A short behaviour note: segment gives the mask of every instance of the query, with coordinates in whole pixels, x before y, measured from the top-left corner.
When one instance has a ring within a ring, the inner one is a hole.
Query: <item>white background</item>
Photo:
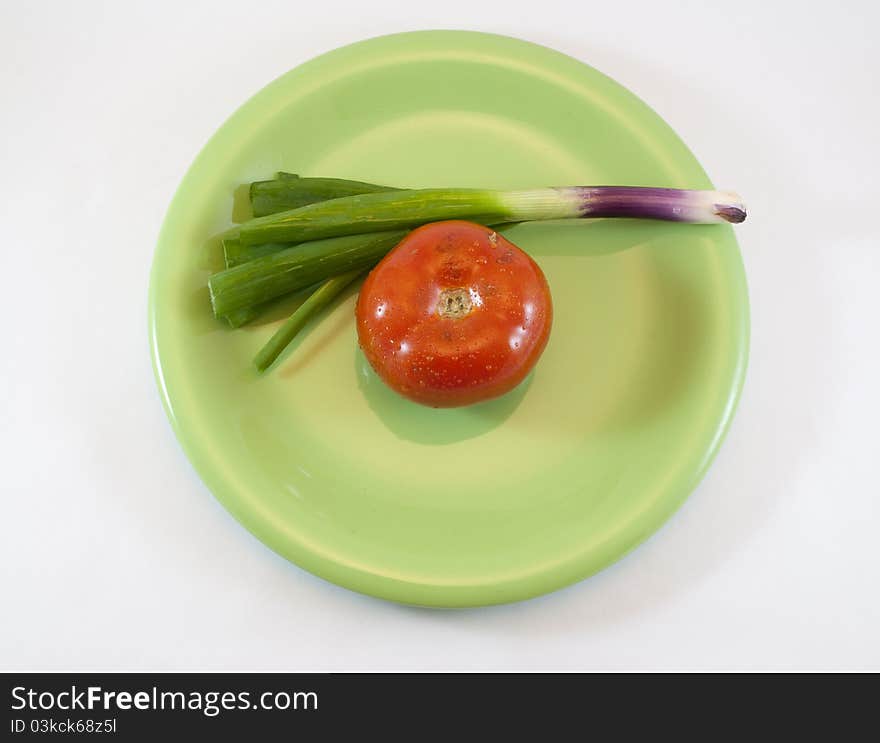
[[[878,191],[880,115],[880,13],[875,2],[569,2],[319,2],[0,2],[0,205],[3,269],[0,273],[2,512],[0,523],[0,669],[359,670],[404,669],[880,669],[880,435],[880,261]],[[738,229],[750,286],[753,328],[751,362],[744,396],[728,439],[708,476],[680,512],[642,547],[601,575],[552,595],[516,605],[477,610],[435,611],[404,608],[333,587],[285,562],[242,529],[207,492],[182,454],[162,411],[150,368],[146,316],[147,282],[155,239],[173,191],[200,147],[236,107],[271,79],[317,54],[361,38],[419,28],[466,28],[510,34],[557,48],[604,71],[639,94],[679,132],[717,183],[738,189],[750,204],[750,220]]]

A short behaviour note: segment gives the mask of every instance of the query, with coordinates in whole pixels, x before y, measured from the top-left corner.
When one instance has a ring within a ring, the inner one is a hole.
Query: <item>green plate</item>
[[[465,409],[433,410],[402,400],[381,384],[356,346],[353,291],[305,333],[267,376],[257,377],[250,359],[279,323],[279,317],[233,332],[211,317],[205,280],[218,265],[216,234],[229,226],[236,187],[281,170],[415,187],[442,186],[524,188],[552,185],[623,184],[702,188],[712,186],[697,161],[671,129],[635,95],[587,65],[549,49],[507,37],[467,32],[431,31],[380,37],[333,51],[288,72],[252,97],[216,133],[190,167],[169,208],[156,251],[150,286],[149,322],[156,379],[174,431],[200,476],[225,507],[264,543],[294,563],[336,584],[393,601],[430,606],[484,605],[525,599],[578,581],[615,561],[655,531],[691,493],[711,462],[730,422],[744,378],[748,348],[748,301],[741,257],[731,227],[605,220],[520,225],[506,231],[509,238],[533,255],[545,271],[554,295],[555,323],[547,351],[521,387],[501,399]]]

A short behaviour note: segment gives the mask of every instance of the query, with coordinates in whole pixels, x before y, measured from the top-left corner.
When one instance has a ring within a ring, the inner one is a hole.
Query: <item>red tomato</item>
[[[436,407],[464,406],[501,395],[518,385],[537,362],[547,342],[552,322],[552,304],[547,282],[540,268],[529,256],[490,228],[463,221],[431,223],[413,231],[371,271],[360,292],[356,310],[359,343],[368,361],[387,385],[412,401]]]

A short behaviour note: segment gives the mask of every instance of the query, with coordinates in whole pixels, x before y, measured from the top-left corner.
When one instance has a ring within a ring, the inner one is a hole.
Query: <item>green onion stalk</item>
[[[740,198],[732,192],[622,186],[549,188],[521,191],[505,191],[470,189],[432,189],[374,192],[332,199],[253,219],[239,225],[239,239],[243,246],[277,242],[294,243],[364,233],[409,229],[429,222],[453,219],[463,219],[483,223],[579,218],[614,217],[644,218],[697,223],[742,222],[747,214]]]
[[[279,172],[275,180],[257,181],[250,184],[249,195],[252,210],[255,217],[268,215],[331,199],[369,193],[393,191],[399,190],[390,187],[364,182],[332,178],[302,177],[291,173]]]
[[[257,245],[243,246],[237,236],[225,237],[222,242],[226,268],[230,268],[279,251],[291,247],[291,243],[266,243]]]
[[[334,276],[354,271],[362,271],[373,266],[406,235],[406,230],[395,230],[310,241],[280,250],[219,272],[210,277],[208,283],[213,310],[217,317],[229,317],[238,312],[261,305],[276,298],[305,288]]]
[[[226,267],[228,268],[240,265],[256,258],[271,254],[290,247],[290,244],[277,244],[273,243],[246,247],[241,246],[237,236],[224,238],[222,242]],[[232,329],[236,329],[250,323],[262,314],[273,301],[262,304],[245,307],[231,312],[224,317]]]
[[[334,198],[373,192],[400,190],[395,188],[345,179],[302,177],[296,174],[279,171],[274,180],[257,181],[250,184],[249,195],[254,216],[270,214]],[[222,241],[226,268],[230,268],[290,247],[292,243],[269,243],[243,246],[236,231]],[[238,328],[256,319],[271,304],[271,300],[267,304],[251,306],[234,311],[225,316],[231,328]]]
[[[254,359],[254,364],[259,372],[264,372],[278,357],[308,322],[326,307],[348,286],[357,278],[363,274],[364,270],[356,270],[328,279],[317,289],[308,298],[278,329],[268,342],[263,346]]]

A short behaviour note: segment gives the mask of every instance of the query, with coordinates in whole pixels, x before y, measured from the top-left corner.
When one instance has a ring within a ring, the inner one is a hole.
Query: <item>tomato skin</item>
[[[360,292],[356,310],[358,341],[369,363],[388,386],[413,401],[434,407],[460,407],[496,397],[513,389],[528,375],[546,346],[552,323],[552,304],[547,280],[538,265],[525,253],[490,228],[464,221],[430,223],[411,232],[369,274]]]

